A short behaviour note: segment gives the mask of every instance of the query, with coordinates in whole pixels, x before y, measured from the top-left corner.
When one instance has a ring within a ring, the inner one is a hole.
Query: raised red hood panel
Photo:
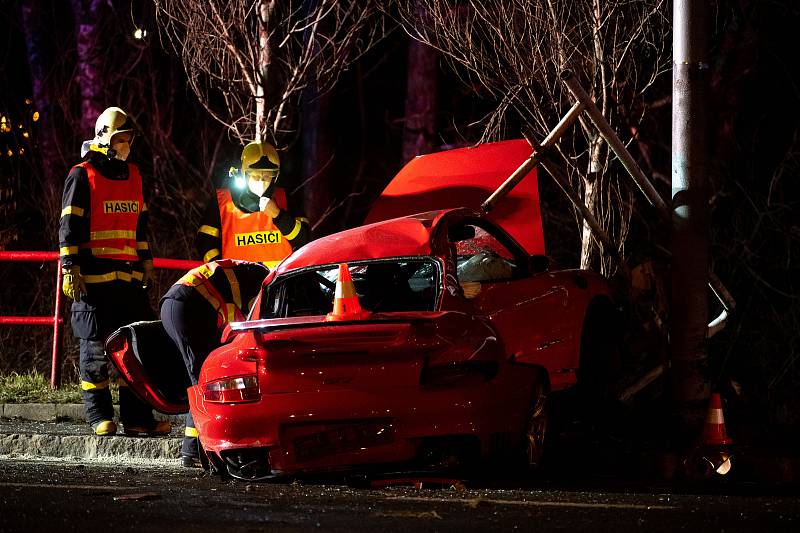
[[[427,211],[459,207],[478,208],[511,174],[532,152],[530,145],[523,139],[484,144],[473,148],[456,149],[417,157],[400,170],[385,189],[370,211],[365,222],[370,223]],[[537,174],[534,168],[490,213],[488,218],[504,228],[531,254],[545,254],[545,249],[541,218]]]

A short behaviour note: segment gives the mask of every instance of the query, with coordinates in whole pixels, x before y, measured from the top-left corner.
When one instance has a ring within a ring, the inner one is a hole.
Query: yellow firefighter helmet
[[[250,143],[245,146],[241,154],[242,172],[247,176],[254,174],[261,174],[274,180],[278,175],[280,168],[280,163],[279,156],[275,148],[269,143],[260,141]]]

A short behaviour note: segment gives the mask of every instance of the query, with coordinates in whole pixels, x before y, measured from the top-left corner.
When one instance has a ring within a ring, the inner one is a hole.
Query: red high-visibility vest
[[[81,244],[79,248],[91,250],[92,255],[99,258],[132,261],[138,261],[136,234],[138,219],[144,207],[141,176],[136,166],[128,163],[128,178],[124,180],[112,180],[103,176],[88,162],[83,162],[75,166],[81,166],[87,173],[90,192],[89,219],[89,240]]]
[[[272,269],[285,258],[292,253],[292,247],[275,225],[272,218],[265,212],[244,213],[234,205],[229,189],[217,189],[217,199],[220,213],[222,250],[221,254],[223,258],[260,262]],[[273,198],[281,209],[285,209],[285,192],[281,189],[276,189]]]

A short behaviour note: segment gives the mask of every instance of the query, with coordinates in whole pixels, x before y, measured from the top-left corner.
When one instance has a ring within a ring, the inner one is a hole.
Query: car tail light
[[[213,381],[205,384],[203,393],[205,401],[221,403],[237,403],[255,401],[260,399],[260,394],[257,375],[244,376],[228,378]]]

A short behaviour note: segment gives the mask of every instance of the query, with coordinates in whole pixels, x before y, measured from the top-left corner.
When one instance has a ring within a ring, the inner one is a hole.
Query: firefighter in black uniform
[[[182,354],[192,385],[197,385],[202,363],[211,351],[219,346],[222,329],[230,322],[244,320],[253,301],[259,293],[262,283],[269,271],[263,264],[251,262],[224,259],[207,263],[190,271],[174,284],[161,300],[161,318],[164,328]],[[186,428],[181,451],[183,464],[189,467],[197,465],[199,456],[197,433],[191,414],[186,414]]]
[[[80,373],[86,419],[97,435],[113,435],[117,432],[109,386],[109,372],[104,347],[105,338],[117,328],[134,321],[154,318],[145,289],[152,276],[153,262],[147,236],[147,208],[143,197],[141,176],[136,165],[126,162],[134,134],[132,123],[122,108],[110,107],[97,118],[94,139],[85,143],[82,149],[82,162],[72,168],[65,182],[59,232],[59,243],[63,277],[62,291],[73,300],[71,321],[73,332],[80,342]],[[155,421],[151,410],[120,382],[120,420],[126,435],[162,435],[172,431],[168,423]]]
[[[196,246],[205,263],[219,258],[234,259],[261,262],[271,269],[295,250],[308,242],[310,238],[310,228],[308,219],[294,215],[297,209],[288,209],[285,189],[276,186],[280,169],[279,153],[267,142],[256,141],[244,146],[241,157],[241,170],[232,169],[229,186],[217,188],[215,196],[207,207],[197,234]]]

